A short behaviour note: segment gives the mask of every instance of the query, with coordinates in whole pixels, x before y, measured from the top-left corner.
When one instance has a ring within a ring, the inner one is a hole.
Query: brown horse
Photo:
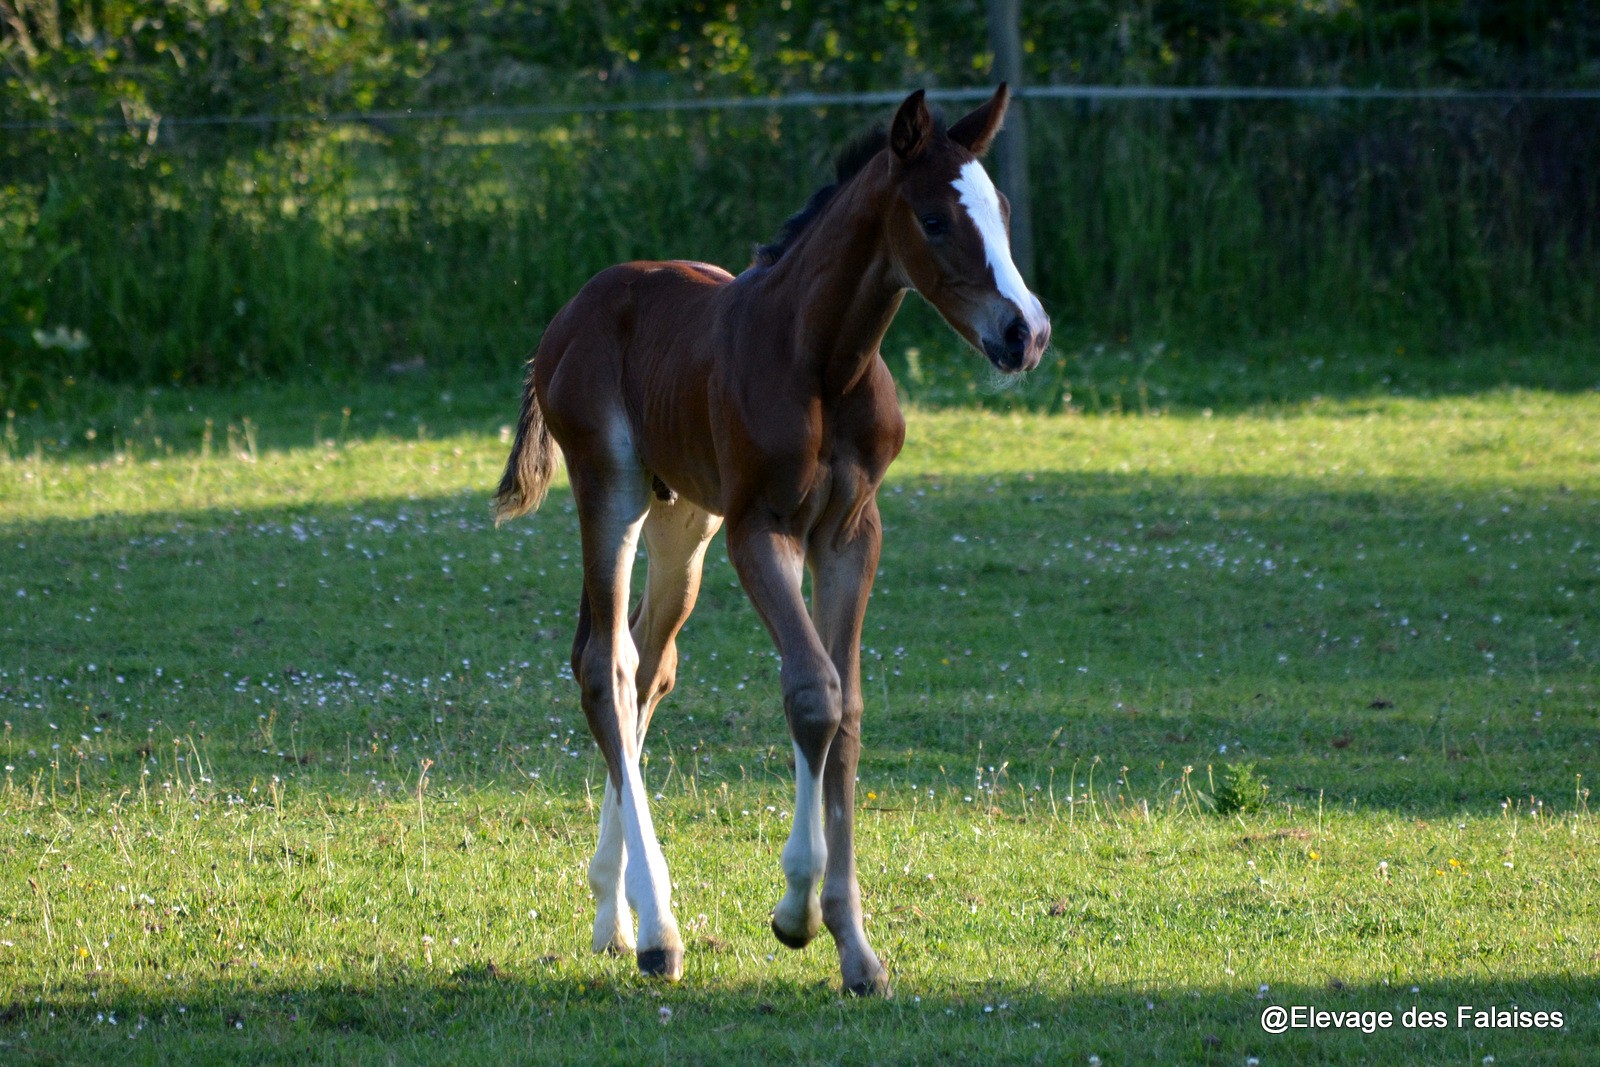
[[[565,456],[582,532],[583,588],[571,663],[588,722],[609,769],[597,847],[588,875],[597,900],[594,950],[635,951],[629,909],[638,917],[637,962],[641,971],[676,981],[683,970],[683,946],[670,905],[670,885],[640,769],[640,752],[653,710],[675,684],[676,635],[695,605],[707,543],[725,522],[730,560],[778,649],[784,709],[794,744],[797,794],[791,833],[780,857],[788,889],[772,913],[772,931],[787,947],[802,948],[826,925],[837,943],[845,988],[857,994],[888,993],[887,976],[864,931],[853,843],[854,787],[860,748],[860,636],[882,542],[876,492],[904,440],[904,423],[879,346],[908,289],[916,289],[966,339],[1006,373],[1032,369],[1049,343],[1050,321],[1012,263],[1007,235],[1008,207],[978,161],[1000,128],[1009,95],[1003,84],[990,100],[945,130],[916,91],[900,106],[887,135],[878,130],[841,157],[836,184],[820,191],[741,276],[695,262],[631,262],[597,274],[552,320],[529,367],[516,437],[496,499],[497,522],[537,508],[553,473],[556,443]],[[643,599],[629,615],[629,572],[642,531],[649,562]],[[809,609],[801,592],[805,566],[814,581]]]

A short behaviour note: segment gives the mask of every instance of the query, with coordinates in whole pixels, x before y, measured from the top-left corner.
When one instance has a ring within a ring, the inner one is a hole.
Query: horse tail
[[[500,483],[493,501],[495,526],[537,509],[543,500],[555,470],[557,447],[545,422],[534,388],[533,364],[530,360],[515,439]]]

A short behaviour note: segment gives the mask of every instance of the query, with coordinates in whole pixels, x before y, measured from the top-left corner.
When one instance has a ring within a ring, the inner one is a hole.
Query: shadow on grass
[[[1168,796],[1182,767],[1252,761],[1281,801],[1389,807],[1414,814],[1496,809],[1505,798],[1573,798],[1576,780],[1600,777],[1592,602],[1600,587],[1592,536],[1600,503],[1584,494],[1379,483],[1368,489],[1328,488],[1311,479],[1052,474],[900,480],[883,495],[886,547],[864,638],[866,774],[963,787],[974,764],[1007,765],[1010,782],[1042,786],[1094,761],[1129,769],[1127,793]],[[476,495],[1,525],[0,587],[11,604],[0,630],[7,652],[0,704],[12,710],[8,752],[20,782],[74,753],[68,772],[87,782],[134,785],[151,753],[184,737],[202,737],[212,773],[241,782],[287,771],[315,789],[367,790],[363,772],[401,775],[424,757],[482,781],[548,766],[554,782],[572,782],[564,741],[526,751],[559,722],[576,747],[590,749],[566,668],[579,570],[570,496],[558,490],[537,519],[494,532]],[[699,606],[683,636],[679,689],[664,707],[650,742],[666,754],[704,747],[719,774],[737,780],[785,740],[771,650],[719,547],[713,549]],[[382,739],[386,753],[352,771],[351,753]]]
[[[627,973],[621,960],[610,977],[573,977],[564,962],[531,961],[497,965],[486,961],[448,974],[410,970],[283,983],[248,977],[183,982],[160,994],[133,988],[116,979],[89,980],[32,1001],[0,1005],[0,1045],[13,1063],[124,1062],[198,1063],[515,1062],[623,1063],[628,1062],[749,1063],[940,1062],[1243,1064],[1251,1056],[1263,1063],[1590,1063],[1600,1032],[1600,983],[1594,977],[1533,973],[1513,978],[1350,984],[1332,975],[1322,985],[1263,988],[1246,979],[1229,988],[1165,982],[1146,988],[1086,987],[1062,997],[981,980],[922,988],[902,977],[891,1001],[846,1000],[826,984],[721,980],[691,972],[681,987],[656,986]],[[1268,1034],[1261,1020],[1277,1005],[1360,1014]],[[1477,1012],[1524,1012],[1495,1020]]]
[[[1069,404],[1084,413],[1169,411],[1181,414],[1207,409],[1224,415],[1257,409],[1292,410],[1329,403],[1355,405],[1365,402],[1383,403],[1398,398],[1433,399],[1471,396],[1511,389],[1580,394],[1600,388],[1600,361],[1585,343],[1560,343],[1544,349],[1486,348],[1470,352],[1408,354],[1404,347],[1287,338],[1272,342],[1256,342],[1236,351],[1168,351],[1164,345],[1137,349],[1126,346],[1085,345],[1055,352],[1011,402],[1002,393],[990,399],[979,389],[970,399],[988,406],[1004,407],[1010,402],[1031,410],[1060,411]],[[923,403],[962,406],[960,392],[932,389]]]

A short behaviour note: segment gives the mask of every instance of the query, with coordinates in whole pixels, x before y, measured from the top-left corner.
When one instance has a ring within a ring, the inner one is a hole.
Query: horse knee
[[[829,672],[815,675],[785,687],[784,697],[785,711],[795,738],[803,744],[808,737],[826,742],[836,732],[843,718],[843,706],[841,688],[836,676]]]

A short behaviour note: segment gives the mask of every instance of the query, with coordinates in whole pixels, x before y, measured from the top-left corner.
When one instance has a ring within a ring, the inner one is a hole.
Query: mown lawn
[[[1133,1063],[1588,1063],[1600,1036],[1600,826],[1588,803],[1599,769],[1600,393],[1502,384],[1464,387],[1288,389],[1279,397],[1190,389],[1202,401],[1124,414],[1067,414],[919,408],[883,498],[887,545],[868,623],[859,841],[869,929],[895,980],[890,1002],[843,1000],[829,941],[791,954],[767,930],[793,793],[772,650],[717,547],[679,675],[648,744],[650,783],[691,957],[680,987],[640,980],[629,960],[591,957],[586,879],[601,777],[566,668],[577,579],[575,522],[560,484],[536,518],[494,531],[487,508],[516,382],[109,395],[8,421],[0,467],[0,750],[0,1059],[11,1062],[801,1061]],[[1393,1012],[1389,1028],[1262,1030],[1262,1010],[1275,1005]],[[1458,1006],[1562,1012],[1560,1029],[1511,1029],[1459,1024]],[[1404,1011],[1447,1011],[1443,1028],[1406,1027]]]

